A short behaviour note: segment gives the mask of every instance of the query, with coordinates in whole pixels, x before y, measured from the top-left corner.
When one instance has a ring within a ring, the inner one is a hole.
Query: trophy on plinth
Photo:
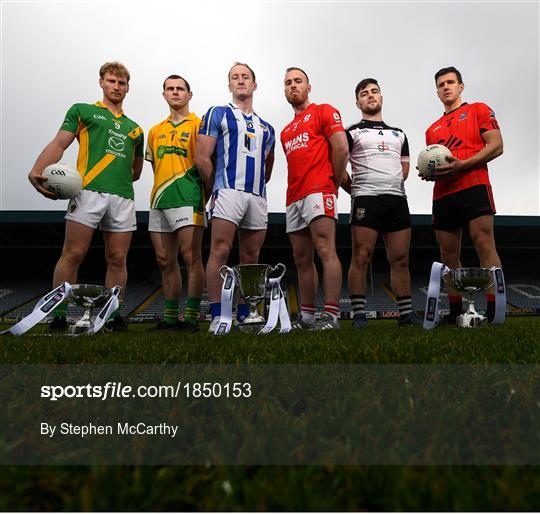
[[[72,335],[91,334],[97,332],[104,324],[110,315],[118,307],[118,298],[120,291],[120,287],[109,288],[100,285],[84,284],[73,284],[71,287],[71,293],[68,300],[71,304],[85,309],[83,316],[74,324],[69,327],[68,334]],[[97,315],[92,318],[92,309],[101,309]]]
[[[469,302],[468,310],[463,314],[457,317],[456,322],[459,327],[474,328],[480,326],[486,322],[487,318],[481,315],[475,310],[474,305],[473,294],[477,292],[486,290],[493,285],[493,272],[488,268],[458,268],[447,272],[442,276],[448,285],[465,296]]]
[[[266,321],[265,317],[259,311],[259,306],[265,301],[267,292],[267,278],[272,266],[265,264],[241,264],[233,267],[240,297],[249,305],[249,313],[238,325],[238,329],[244,331],[257,332],[265,325]]]

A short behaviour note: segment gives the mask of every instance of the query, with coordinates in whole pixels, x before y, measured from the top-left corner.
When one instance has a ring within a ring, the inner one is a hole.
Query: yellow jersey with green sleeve
[[[205,203],[202,180],[194,162],[195,152],[198,132],[201,121],[195,114],[191,113],[183,120],[175,125],[170,116],[150,129],[148,136],[146,154],[146,160],[153,164],[154,174],[154,182],[150,200],[151,208],[158,209],[192,206],[195,211],[204,213]]]
[[[76,103],[69,109],[60,128],[74,134],[79,142],[79,151],[77,161],[77,168],[83,179],[83,189],[113,194],[134,200],[132,167],[135,156],[144,156],[144,136],[141,127],[122,112],[115,115],[103,102],[99,101],[94,104]]]

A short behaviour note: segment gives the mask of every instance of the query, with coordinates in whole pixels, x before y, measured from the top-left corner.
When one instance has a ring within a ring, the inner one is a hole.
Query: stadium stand
[[[5,267],[0,278],[0,318],[7,322],[19,319],[30,312],[38,299],[51,289],[50,279],[63,242],[63,212],[10,211],[0,213],[0,244],[5,262],[11,263],[9,269]],[[540,314],[540,276],[535,273],[540,254],[540,219],[535,217],[496,217],[496,234],[498,247],[504,263],[509,314]],[[138,213],[139,225],[128,259],[129,275],[128,287],[121,313],[134,321],[155,321],[161,318],[163,310],[163,299],[159,275],[146,229],[147,213]],[[420,311],[424,309],[429,272],[432,262],[438,258],[438,249],[434,240],[428,217],[413,216],[413,234],[411,254],[412,296],[414,310]],[[288,269],[283,289],[289,293],[289,304],[293,313],[297,304],[295,271],[291,250],[284,232],[284,215],[272,215],[267,237],[260,261],[277,264],[276,254]],[[398,313],[392,297],[384,248],[380,240],[374,255],[368,288],[366,309],[379,317],[393,317]],[[97,233],[91,250],[81,269],[79,283],[102,283],[104,271],[102,236]],[[344,267],[344,278],[349,264],[350,240],[349,228],[345,223],[345,217],[341,217],[337,235],[338,251]],[[351,309],[346,282],[342,288],[340,305],[342,317],[349,318]],[[465,265],[477,265],[470,243],[465,240],[462,259]],[[485,299],[483,293],[475,296],[475,305],[479,311],[485,310]],[[203,260],[207,257],[209,240],[207,232],[203,245]],[[70,306],[69,316],[79,317],[83,311]],[[444,291],[441,296],[441,309],[449,308]],[[207,300],[203,298],[201,312],[203,318],[207,311]],[[317,307],[322,309],[322,292],[318,292]],[[234,263],[237,258],[237,246],[230,259]],[[184,290],[180,305],[186,300]]]

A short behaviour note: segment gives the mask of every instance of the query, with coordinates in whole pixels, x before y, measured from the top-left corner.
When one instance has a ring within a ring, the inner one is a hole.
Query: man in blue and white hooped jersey
[[[226,264],[238,228],[240,264],[258,263],[259,254],[266,235],[267,217],[266,182],[270,180],[274,159],[275,132],[272,126],[258,116],[253,110],[253,95],[257,87],[254,71],[246,64],[236,62],[228,73],[228,86],[232,96],[232,102],[223,106],[215,106],[209,109],[201,122],[195,160],[198,169],[208,189],[213,189],[210,204],[211,234],[211,247],[206,269],[206,283],[212,318],[211,331],[219,323],[222,280],[219,273],[220,267]],[[240,304],[237,315],[240,319],[248,314],[247,304]]]

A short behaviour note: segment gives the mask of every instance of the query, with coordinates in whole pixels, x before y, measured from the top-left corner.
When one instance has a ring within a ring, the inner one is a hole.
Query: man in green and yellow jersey
[[[192,97],[189,83],[178,75],[171,75],[164,80],[162,95],[170,108],[170,115],[163,121],[150,129],[147,144],[146,158],[152,165],[154,173],[154,184],[151,194],[151,207],[149,215],[149,231],[161,273],[165,303],[164,319],[153,330],[176,330],[197,331],[200,302],[204,286],[204,272],[201,253],[203,230],[206,225],[205,200],[202,180],[194,163],[194,158],[198,132],[201,121],[197,116],[189,111],[189,102]],[[178,258],[180,252],[187,268],[188,282],[188,296],[186,302],[183,321],[179,321],[179,299],[182,286]]]
[[[58,133],[40,154],[29,174],[29,179],[36,190],[48,198],[56,199],[56,195],[42,187],[46,177],[41,176],[45,167],[60,160],[64,152],[76,138],[79,143],[77,168],[83,179],[83,191],[68,203],[65,240],[61,256],[54,270],[53,283],[54,288],[63,282],[76,283],[78,270],[89,249],[95,230],[99,227],[103,232],[107,268],[105,283],[106,287],[121,286],[124,293],[127,280],[126,260],[133,232],[136,228],[133,182],[139,179],[144,161],[143,130],[123,113],[122,104],[129,89],[130,74],[124,66],[117,62],[108,62],[101,66],[99,84],[103,92],[103,99],[93,104],[75,103],[68,111]],[[65,317],[67,306],[63,304],[54,311],[54,318],[49,327],[51,331],[63,331],[67,325]],[[119,331],[128,328],[117,310],[105,326],[110,330]]]

